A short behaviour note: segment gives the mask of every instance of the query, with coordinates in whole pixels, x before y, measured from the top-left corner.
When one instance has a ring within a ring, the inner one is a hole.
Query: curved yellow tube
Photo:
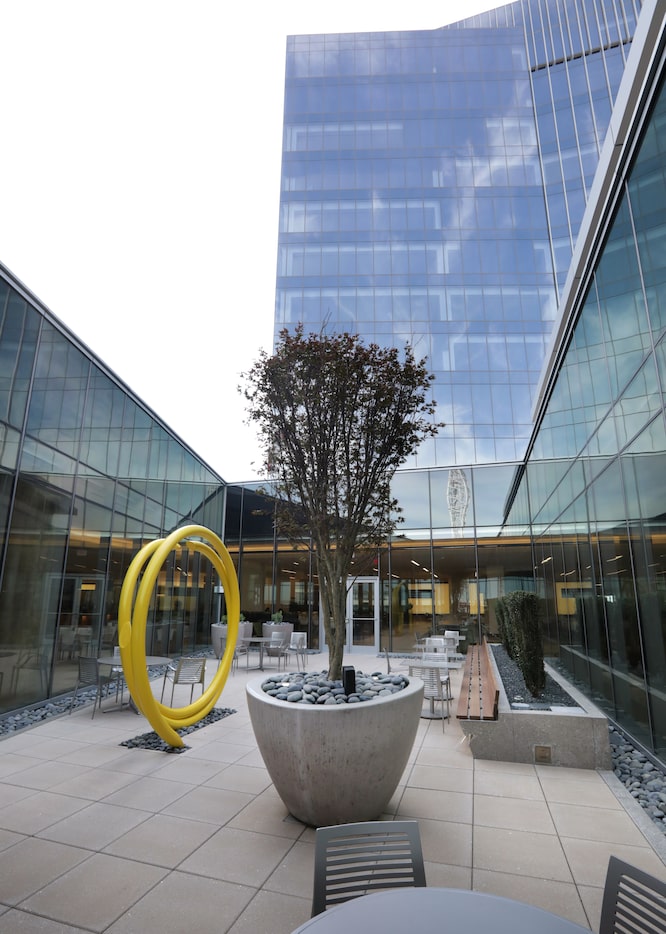
[[[203,718],[212,710],[222,691],[232,665],[238,634],[240,614],[240,597],[236,573],[230,555],[219,537],[203,526],[189,525],[176,530],[165,538],[156,540],[145,545],[131,562],[124,579],[119,602],[119,641],[121,660],[126,681],[135,704],[161,738],[174,747],[182,747],[183,741],[175,730],[189,726]],[[179,543],[187,539],[186,547],[205,556],[217,571],[225,593],[228,625],[226,648],[211,684],[195,702],[183,708],[171,708],[157,701],[152,692],[146,664],[145,643],[146,624],[152,594],[161,568],[169,554]],[[194,536],[205,541],[188,540]]]

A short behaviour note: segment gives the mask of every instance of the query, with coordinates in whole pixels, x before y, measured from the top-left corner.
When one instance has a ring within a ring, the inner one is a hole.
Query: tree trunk
[[[340,573],[337,560],[322,560],[320,555],[319,566],[320,594],[324,619],[324,626],[329,652],[329,664],[328,677],[332,680],[340,680],[342,676],[342,668],[346,638],[346,608],[347,586],[346,577]]]

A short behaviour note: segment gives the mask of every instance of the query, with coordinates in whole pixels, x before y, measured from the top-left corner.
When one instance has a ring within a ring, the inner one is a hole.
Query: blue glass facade
[[[531,432],[531,405],[566,270],[636,21],[637,4],[524,0],[448,28],[422,32],[298,36],[288,39],[275,332],[303,321],[307,329],[349,330],[381,344],[412,344],[417,355],[427,357],[435,377],[436,419],[447,424],[436,439],[423,446],[411,466],[490,463],[522,457]]]
[[[190,520],[223,532],[225,489],[221,479],[187,447],[8,273],[0,266],[0,711],[15,708],[75,688],[78,654],[109,653],[117,642],[118,598],[127,566],[141,546]],[[148,625],[147,648],[156,655],[209,643],[209,625],[215,609],[210,569],[198,557],[174,552],[160,575]]]
[[[531,528],[535,555],[534,574],[537,591],[543,596],[544,623],[567,673],[579,682],[618,723],[664,760],[666,753],[666,424],[665,419],[666,357],[666,94],[661,80],[633,162],[614,192],[614,212],[575,314],[561,363],[554,372],[553,385],[543,409],[510,522]]]

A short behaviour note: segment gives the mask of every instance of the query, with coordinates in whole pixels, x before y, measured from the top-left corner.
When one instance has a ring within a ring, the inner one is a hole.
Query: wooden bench
[[[498,720],[499,689],[492,664],[489,657],[490,650],[485,640],[482,644],[468,646],[457,711],[457,719],[488,720]]]

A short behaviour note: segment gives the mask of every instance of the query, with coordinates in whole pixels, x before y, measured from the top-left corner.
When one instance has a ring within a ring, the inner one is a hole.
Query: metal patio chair
[[[190,703],[192,702],[194,686],[200,683],[203,695],[204,688],[205,668],[206,661],[205,657],[186,657],[178,660],[177,664],[171,664],[167,666],[164,677],[161,698],[162,703],[167,679],[171,680],[172,684],[171,700],[170,703],[172,706],[175,684],[185,684],[191,686]]]
[[[635,934],[663,934],[666,930],[666,883],[631,865],[612,855],[609,861],[603,896],[599,934],[618,934],[628,932]]]
[[[307,634],[304,632],[293,632],[291,635],[291,639],[288,648],[288,654],[295,654],[300,663],[303,670],[304,670],[306,665],[305,656],[307,645]]]
[[[88,656],[78,656],[78,674],[77,681],[69,709],[70,715],[75,705],[78,692],[81,687],[90,687],[95,686],[96,690],[92,711],[93,719],[97,708],[101,709],[101,700],[105,693],[104,689],[115,682],[116,688],[116,702],[121,688],[122,668],[110,668],[108,674],[103,674],[100,666],[96,658]]]
[[[383,889],[403,887],[425,887],[426,881],[418,821],[411,820],[403,821],[373,821],[321,827],[316,830],[312,917],[330,907],[353,898]]]

